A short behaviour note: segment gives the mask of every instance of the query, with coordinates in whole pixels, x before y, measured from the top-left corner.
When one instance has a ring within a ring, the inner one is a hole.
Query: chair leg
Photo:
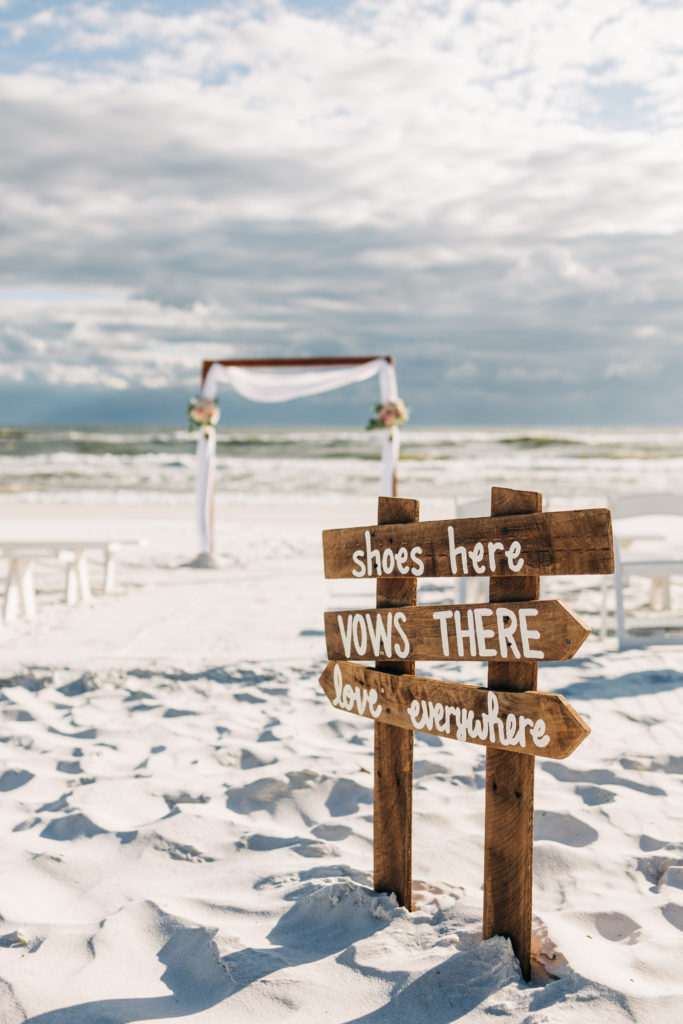
[[[671,607],[670,594],[670,582],[668,577],[656,577],[652,579],[650,602],[652,608],[656,610],[666,610]]]
[[[607,618],[608,620],[607,610],[608,588],[608,577],[602,576],[600,581],[601,593],[600,635],[603,644],[607,642],[608,627]]]
[[[627,639],[624,604],[623,597],[623,588],[624,582],[621,571],[619,560],[617,555],[614,578],[616,627],[618,650],[623,649],[627,644]]]
[[[4,620],[8,622],[16,619],[19,607],[25,618],[30,620],[36,617],[36,604],[32,562],[27,559],[15,558],[10,560],[10,565],[4,607]]]
[[[75,553],[75,569],[78,582],[78,590],[80,600],[85,603],[90,603],[92,599],[89,577],[87,558],[85,551],[81,550]]]
[[[18,569],[16,559],[10,559],[9,564],[7,581],[4,601],[3,618],[5,622],[10,622],[16,620],[19,602]]]
[[[67,605],[75,605],[78,601],[78,581],[76,571],[75,560],[72,552],[60,552],[60,560],[66,564],[65,593],[65,601]]]
[[[22,606],[24,614],[28,619],[33,619],[36,615],[36,606],[35,591],[33,579],[33,564],[29,561],[23,564],[20,588]]]
[[[116,573],[116,558],[113,552],[107,550],[105,557],[105,570],[104,593],[109,594],[114,593]]]

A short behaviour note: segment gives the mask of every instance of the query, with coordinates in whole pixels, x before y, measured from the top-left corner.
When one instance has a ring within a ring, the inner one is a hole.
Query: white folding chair
[[[614,495],[610,500],[614,525],[615,545],[615,573],[612,579],[613,584],[617,641],[619,649],[656,643],[683,643],[683,607],[677,614],[671,607],[671,578],[683,576],[683,495],[669,492]],[[651,582],[647,607],[636,616],[632,609],[627,610],[625,591],[632,577],[645,577]],[[603,634],[607,611],[608,579],[603,586]]]

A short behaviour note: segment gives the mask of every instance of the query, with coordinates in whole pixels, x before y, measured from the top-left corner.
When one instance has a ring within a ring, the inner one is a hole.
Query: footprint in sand
[[[359,808],[360,804],[372,804],[373,799],[372,790],[361,786],[352,780],[340,779],[333,786],[325,803],[327,809],[332,817],[338,817],[356,813]]]
[[[173,860],[187,861],[196,863],[201,862],[213,862],[215,858],[203,853],[191,844],[185,844],[169,839],[157,834],[152,839],[150,844],[152,848],[160,852],[165,853]]]
[[[240,755],[240,769],[247,770],[254,768],[264,767],[275,762],[273,758],[265,759],[246,748],[243,748]]]
[[[658,756],[653,758],[649,757],[634,759],[626,758],[621,759],[620,763],[622,767],[628,770],[653,771],[661,771],[671,774],[683,774],[683,756]]]
[[[664,885],[672,886],[683,889],[683,859],[662,855],[638,859],[638,868],[652,884],[651,892],[660,892]]]
[[[649,786],[631,779],[620,776],[608,769],[595,769],[588,771],[575,770],[561,763],[549,762],[543,762],[542,769],[560,781],[623,787],[645,794],[655,796],[666,795],[666,791],[656,786]],[[629,762],[622,759],[621,764],[625,769],[635,768],[642,769],[643,765],[639,762]]]
[[[330,841],[342,841],[352,834],[352,829],[348,826],[333,824],[322,824],[312,829],[312,833],[318,838]]]
[[[299,841],[297,837],[282,837],[255,833],[248,837],[245,844],[248,849],[259,852],[265,852],[290,847]]]
[[[33,715],[23,709],[17,708],[3,709],[3,718],[8,721],[24,722],[31,721],[36,721]]]
[[[227,805],[229,809],[238,813],[250,814],[255,808],[264,809],[273,814],[278,802],[292,795],[294,791],[311,788],[317,786],[325,781],[325,777],[310,770],[288,772],[285,779],[280,778],[269,778],[259,779],[241,788],[232,788],[228,790],[227,799]]]
[[[612,802],[616,799],[616,793],[598,786],[590,785],[576,786],[576,792],[587,806],[597,806]]]
[[[18,788],[24,785],[34,778],[34,774],[26,770],[15,771],[10,769],[3,772],[0,776],[0,791],[7,792]]]
[[[414,768],[414,778],[417,780],[431,776],[447,773],[447,769],[445,765],[425,760],[415,761]]]
[[[667,840],[660,840],[643,833],[640,839],[640,847],[643,851],[648,852],[657,851],[667,846]]]
[[[57,841],[68,841],[83,837],[92,837],[99,834],[104,834],[105,830],[99,827],[88,817],[84,813],[74,812],[52,820],[40,833],[41,837]]]
[[[672,925],[680,931],[683,931],[683,906],[679,905],[680,904],[669,903],[662,908],[662,913],[665,919]]]
[[[594,919],[595,928],[602,937],[613,942],[624,942],[629,945],[635,944],[639,939],[641,930],[639,924],[626,915],[618,912],[609,913],[598,913]]]
[[[535,839],[540,840],[547,840],[574,847],[584,847],[598,839],[598,832],[593,828],[577,819],[570,814],[547,811],[537,811],[534,818]]]

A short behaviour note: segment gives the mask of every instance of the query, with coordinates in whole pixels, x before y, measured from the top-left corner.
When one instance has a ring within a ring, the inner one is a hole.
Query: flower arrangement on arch
[[[372,407],[373,415],[366,426],[366,430],[383,429],[387,429],[405,424],[409,418],[409,411],[401,397],[393,401],[377,404]]]
[[[192,398],[187,406],[187,411],[189,422],[189,429],[192,431],[201,429],[207,438],[210,432],[210,428],[216,426],[220,418],[220,412],[218,400],[210,400],[199,398]]]

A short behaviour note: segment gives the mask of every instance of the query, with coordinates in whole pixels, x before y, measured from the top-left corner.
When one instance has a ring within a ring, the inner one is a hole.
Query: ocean
[[[403,429],[398,493],[408,497],[470,500],[488,496],[492,484],[536,490],[563,506],[607,502],[611,494],[632,491],[683,490],[683,428],[488,429],[407,427]],[[147,500],[169,502],[192,501],[194,486],[196,436],[184,429],[150,428],[47,429],[41,428],[0,429],[0,498],[13,495],[36,501],[82,502]],[[378,433],[352,428],[219,428],[217,450],[217,499],[241,502],[302,501],[344,502],[378,494],[382,437]]]

